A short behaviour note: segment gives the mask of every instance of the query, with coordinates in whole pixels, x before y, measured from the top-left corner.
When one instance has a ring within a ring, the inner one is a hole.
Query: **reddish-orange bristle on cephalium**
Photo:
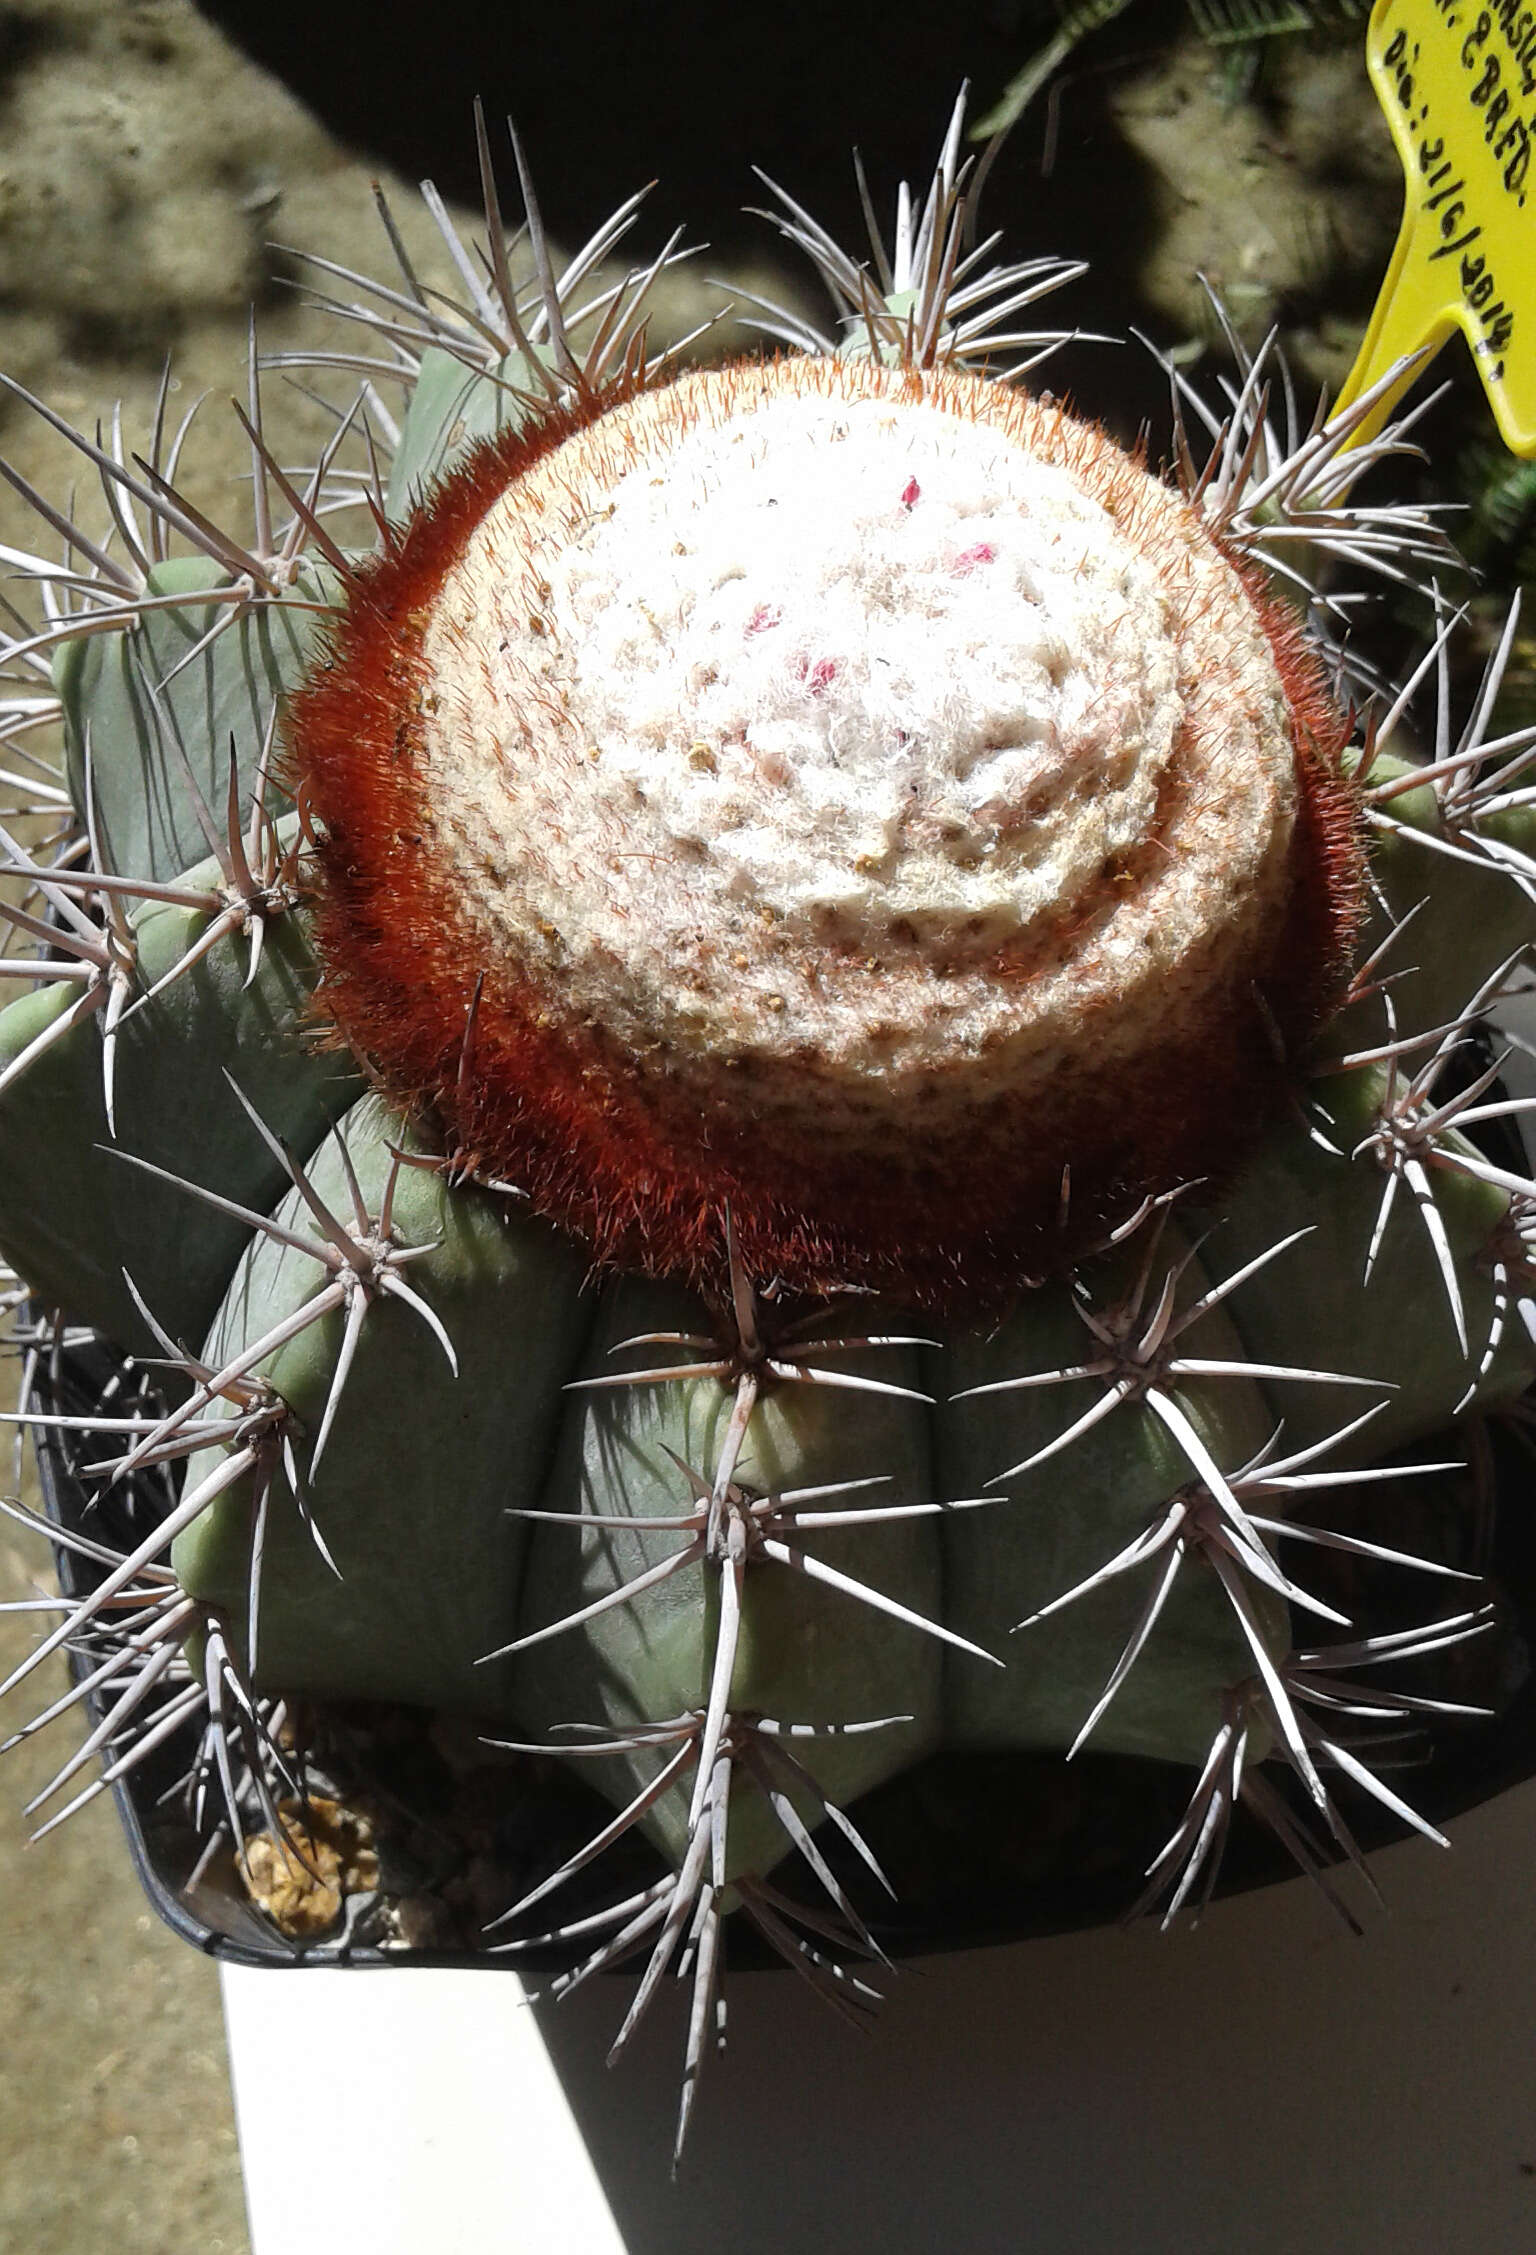
[[[1339,765],[1345,727],[1287,610],[1225,556],[1184,504],[1091,426],[983,378],[811,358],[736,365],[553,416],[479,448],[359,577],[328,657],[294,703],[290,754],[324,830],[323,999],[342,1034],[407,1104],[436,1113],[456,1149],[613,1261],[713,1281],[728,1207],[749,1269],[807,1287],[852,1282],[923,1300],[1003,1291],[1055,1254],[1065,1169],[1075,1241],[1151,1190],[1229,1170],[1284,1088],[1285,1054],[1304,1041],[1345,977],[1363,885],[1356,807]]]

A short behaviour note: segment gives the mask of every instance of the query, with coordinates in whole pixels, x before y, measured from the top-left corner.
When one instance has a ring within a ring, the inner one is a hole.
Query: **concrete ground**
[[[0,2250],[11,2255],[78,2255],[110,2247],[120,2255],[242,2255],[248,2244],[216,1969],[172,1935],[149,1910],[130,1867],[112,1801],[104,1795],[49,1838],[28,1849],[20,1806],[45,1783],[82,1732],[60,1727],[6,1756],[0,1839]],[[35,1595],[48,1561],[19,1528],[0,1533],[0,1598]],[[61,1662],[0,1703],[0,1733],[7,1735],[66,1685]],[[36,1640],[31,1616],[0,1619],[0,1671],[8,1673]]]
[[[275,290],[264,244],[273,233],[324,244],[343,259],[377,261],[367,167],[333,145],[289,96],[240,59],[180,0],[128,0],[104,10],[89,0],[36,0],[0,12],[0,366],[90,431],[97,415],[122,398],[130,446],[141,446],[164,354],[175,349],[174,415],[206,387],[216,403],[243,384],[247,301],[261,300],[264,349],[295,343],[306,317],[295,292]],[[82,1734],[65,1723],[0,1762],[0,2255],[238,2255],[249,2247],[216,1970],[161,1925],[140,1894],[107,1796],[30,1850],[22,1809]],[[89,477],[28,409],[0,401],[0,452],[49,493],[90,492]],[[225,512],[249,457],[206,410],[207,432],[188,456],[203,505]],[[0,1600],[35,1595],[48,1559],[21,1530],[0,1522]],[[280,382],[271,388],[284,460],[311,459],[326,418]],[[57,1663],[0,1705],[1,1738],[64,1688]],[[55,549],[9,492],[0,503],[0,543]],[[0,1678],[25,1655],[37,1633],[34,1616],[0,1616]],[[294,2046],[295,2095],[301,2097],[312,2063]],[[0,1493],[12,1493],[9,1441],[0,1442]],[[0,1363],[0,1405],[11,1406],[14,1366]],[[432,257],[410,211],[413,240]]]

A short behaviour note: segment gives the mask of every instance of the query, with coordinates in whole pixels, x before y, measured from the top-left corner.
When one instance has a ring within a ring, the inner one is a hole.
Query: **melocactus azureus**
[[[1065,1184],[1078,1247],[1175,1183],[1230,1172],[1347,972],[1364,880],[1354,798],[1340,767],[1346,731],[1290,606],[1224,550],[1199,513],[1092,426],[992,377],[947,365],[801,355],[615,386],[486,441],[360,577],[328,659],[294,704],[289,754],[323,828],[325,1005],[408,1106],[430,1105],[463,1151],[616,1263],[719,1283],[726,1206],[749,1270],[805,1288],[877,1284],[911,1300],[986,1296],[1059,1258]]]
[[[5,739],[37,773],[38,850],[0,830],[19,932],[47,952],[0,957],[0,1221],[33,1374],[58,1372],[88,1326],[114,1347],[112,1403],[83,1417],[99,1505],[68,1539],[92,1583],[16,1675],[70,1643],[99,1709],[91,1740],[124,1778],[184,1724],[198,1867],[250,1882],[252,1834],[276,1844],[337,1787],[354,1702],[470,1717],[520,1841],[464,1951],[560,1950],[567,1984],[639,1953],[645,1965],[621,2044],[669,1971],[692,1984],[680,2137],[714,2025],[729,1934],[747,1927],[835,2003],[862,2011],[908,1875],[978,1869],[1038,1819],[1039,1759],[1086,1743],[1174,1781],[1164,1844],[1126,1880],[1170,1915],[1211,1887],[1230,1824],[1255,1817],[1314,1878],[1356,1847],[1336,1784],[1438,1839],[1379,1772],[1370,1733],[1454,1730],[1478,1702],[1390,1670],[1468,1647],[1498,1702],[1525,1660],[1473,1583],[1488,1515],[1456,1482],[1533,1380],[1536,1188],[1481,1041],[1536,937],[1535,741],[1495,719],[1516,610],[1457,726],[1450,547],[1421,509],[1353,495],[1405,442],[1377,392],[1303,430],[1270,415],[1266,347],[1211,412],[1181,376],[1169,483],[1018,381],[1053,339],[1014,323],[1070,271],[969,249],[958,112],[927,199],[860,266],[792,205],[782,223],[836,298],[835,334],[771,314],[792,355],[687,374],[644,342],[652,267],[604,285],[592,272],[635,217],[629,206],[557,275],[524,179],[534,279],[514,281],[485,138],[486,240],[478,261],[442,219],[465,299],[344,275],[371,349],[318,357],[361,385],[302,484],[272,458],[251,368],[251,527],[221,528],[182,494],[162,415],[146,457],[69,432],[107,488],[110,540],[24,489],[69,556],[7,554],[41,588],[42,623],[5,643]],[[1336,628],[1362,614],[1333,567],[1417,588],[1429,646],[1399,687],[1372,680]],[[998,1785],[941,1851],[923,1786],[979,1762]],[[556,1843],[539,1780],[564,1754],[610,1806]],[[877,1795],[918,1838],[888,1871],[871,1844]],[[388,1892],[359,1913],[385,1952],[406,1936]],[[604,1878],[621,1840],[650,1876]]]

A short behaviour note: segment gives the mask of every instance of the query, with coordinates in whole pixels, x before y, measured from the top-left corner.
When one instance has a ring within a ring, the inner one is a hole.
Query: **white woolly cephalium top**
[[[755,1116],[789,1122],[811,1106],[819,1135],[863,1141],[907,1134],[918,1083],[930,1133],[1001,1093],[1024,1098],[1092,1053],[1094,1072],[1179,1036],[1280,922],[1297,787],[1287,702],[1264,630],[1240,580],[1180,502],[1097,434],[1004,387],[962,374],[914,376],[865,364],[809,359],[698,374],[612,410],[536,465],[491,507],[444,586],[422,645],[431,678],[420,743],[439,859],[487,953],[525,969],[560,1017],[590,1026],[711,1109],[724,1063],[750,1065]]]

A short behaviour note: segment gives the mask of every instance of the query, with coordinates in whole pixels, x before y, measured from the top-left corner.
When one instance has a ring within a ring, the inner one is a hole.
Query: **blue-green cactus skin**
[[[1395,974],[1391,989],[1394,1023],[1399,1036],[1422,1033],[1455,1022],[1478,989],[1529,947],[1533,925],[1533,902],[1504,866],[1485,854],[1457,857],[1435,794],[1428,785],[1400,791],[1386,802],[1396,827],[1372,832],[1370,908],[1357,953],[1362,959],[1402,926],[1382,962],[1381,971]],[[1380,1002],[1344,1009],[1320,1033],[1316,1058],[1329,1062],[1384,1038]],[[1512,850],[1520,863],[1536,854],[1536,807],[1516,805],[1481,814],[1477,826],[1479,838]],[[1371,784],[1395,782],[1413,771],[1408,761],[1377,751],[1368,769]]]
[[[831,1799],[848,1800],[940,1743],[944,1656],[939,1642],[779,1563],[756,1564],[745,1578],[741,1638],[730,1686],[731,1711],[767,1715],[826,1734],[796,1741],[796,1751]],[[622,1730],[703,1707],[708,1697],[719,1619],[713,1572],[695,1562],[628,1604],[523,1652],[511,1690],[521,1715],[537,1734],[574,1717]],[[575,1394],[543,1506],[580,1518],[665,1516],[680,1509],[678,1458],[706,1475],[718,1459],[733,1393],[711,1377]],[[764,1497],[809,1486],[883,1478],[880,1488],[823,1503],[878,1508],[933,1500],[929,1407],[923,1400],[789,1383],[767,1394],[753,1414],[735,1474],[742,1489]],[[683,1548],[687,1537],[636,1529],[547,1529],[531,1554],[518,1623],[525,1637],[572,1614]],[[926,1618],[940,1618],[942,1561],[937,1519],[925,1517],[818,1534],[791,1532],[788,1541]],[[612,1359],[611,1348],[639,1331],[698,1327],[704,1310],[688,1293],[632,1281],[611,1290],[580,1377],[645,1365],[637,1353]],[[731,1823],[731,1869],[754,1869],[786,1846],[750,1796],[738,1799]],[[837,1367],[884,1384],[915,1389],[922,1383],[914,1349],[838,1357]],[[650,1825],[674,1857],[682,1851],[688,1790],[662,1803]],[[613,1761],[604,1788],[627,1800],[656,1766],[641,1753]],[[886,1729],[845,1735],[838,1727],[895,1717]],[[994,1672],[973,1655],[963,1664]]]
[[[1142,1400],[1130,1400],[1080,1436],[1069,1448],[1005,1482],[1007,1501],[994,1513],[945,1525],[945,1621],[1007,1657],[1007,1670],[996,1674],[950,1665],[945,1721],[949,1744],[1035,1748],[1069,1746],[1093,1708],[1135,1626],[1147,1593],[1140,1579],[1118,1579],[1048,1620],[1017,1625],[1079,1584],[1139,1534],[1194,1475],[1165,1425]],[[937,1445],[949,1489],[972,1492],[1048,1447],[1104,1395],[1103,1380],[966,1398],[971,1389],[1092,1361],[1097,1345],[1064,1287],[1032,1293],[1000,1323],[957,1333],[947,1344],[935,1389],[941,1394]],[[1102,1749],[1199,1763],[1210,1741],[1217,1694],[1252,1666],[1230,1609],[1213,1579],[1181,1575],[1157,1636],[1101,1721],[1093,1742]],[[1221,1468],[1234,1474],[1270,1442],[1280,1416],[1254,1381],[1173,1380],[1169,1391]],[[1227,1356],[1242,1352],[1230,1322],[1218,1306],[1194,1324],[1178,1345],[1197,1354]],[[1168,1258],[1189,1260],[1180,1297],[1187,1309],[1209,1284],[1190,1247],[1172,1236]],[[1266,1592],[1260,1606],[1273,1649],[1286,1649],[1285,1606]],[[1106,1303],[1133,1284],[1134,1262],[1105,1263],[1100,1283]]]
[[[613,1373],[608,1350],[632,1333],[718,1330],[718,1319],[679,1288],[625,1279],[593,1297],[579,1252],[497,1195],[406,1165],[393,1192],[397,1243],[431,1250],[407,1272],[452,1342],[458,1374],[416,1311],[387,1298],[366,1316],[318,1473],[307,1474],[347,1326],[333,1311],[255,1367],[288,1410],[303,1509],[278,1471],[266,1502],[258,1603],[252,1608],[253,1480],[235,1484],[176,1545],[175,1567],[191,1595],[258,1627],[252,1680],[271,1692],[396,1698],[468,1710],[528,1738],[567,1721],[625,1731],[705,1704],[717,1647],[715,1573],[697,1561],[559,1635],[539,1635],[687,1546],[687,1530],[563,1529],[510,1514],[641,1519],[689,1509],[686,1464],[707,1481],[731,1414],[731,1385],[714,1376],[565,1394],[570,1383]],[[957,1649],[787,1568],[757,1563],[748,1578],[730,1705],[826,1730],[803,1754],[825,1793],[844,1801],[943,1747],[1071,1745],[1134,1629],[1145,1589],[1118,1579],[1042,1622],[1030,1618],[1120,1552],[1194,1476],[1189,1459],[1139,1391],[1057,1454],[1032,1462],[1092,1406],[1107,1379],[975,1394],[1092,1359],[1098,1350],[1067,1287],[1052,1283],[985,1325],[955,1325],[939,1347],[865,1351],[840,1367],[933,1400],[793,1384],[767,1388],[753,1413],[735,1478],[748,1495],[882,1477],[870,1503],[980,1506],[804,1538],[805,1549],[998,1661]],[[1432,1245],[1409,1197],[1399,1201],[1366,1290],[1358,1282],[1383,1195],[1383,1172],[1362,1145],[1387,1087],[1381,1070],[1328,1071],[1328,1053],[1379,1035],[1379,1013],[1361,1002],[1325,1038],[1312,1128],[1290,1119],[1210,1210],[1164,1230],[1164,1265],[1181,1264],[1180,1308],[1297,1232],[1299,1239],[1180,1340],[1181,1350],[1339,1374],[1360,1388],[1172,1377],[1167,1390],[1214,1463],[1232,1476],[1277,1442],[1304,1448],[1375,1407],[1353,1451],[1362,1461],[1434,1427],[1467,1398],[1489,1405],[1522,1391],[1533,1360],[1514,1329],[1471,1387]],[[313,1043],[315,970],[301,908],[274,922],[249,988],[238,934],[123,1025],[118,1066],[120,1148],[320,1241],[316,1223],[224,1083],[228,1071],[338,1214],[349,1193],[333,1122],[368,1200],[380,1197],[406,1125],[367,1099],[347,1059]],[[220,1368],[314,1297],[328,1272],[166,1182],[125,1176],[101,1112],[99,1030],[85,1021],[0,1100],[0,1148],[12,1171],[0,1234],[39,1288],[139,1351],[153,1344],[123,1271],[162,1324]],[[171,877],[228,793],[232,738],[242,773],[312,653],[335,575],[310,565],[291,602],[259,604],[185,663],[215,621],[209,605],[146,612],[141,626],[67,647],[57,667],[82,807],[88,746],[93,809],[113,865]],[[1198,1764],[1226,1687],[1252,1670],[1252,1653],[1214,1580],[1186,1574],[1095,1736],[1105,1749]],[[1423,965],[1399,987],[1404,1029],[1434,1026],[1532,933],[1530,904],[1496,873],[1446,864],[1392,833],[1377,845],[1382,917],[1422,901]],[[524,414],[536,382],[519,354],[480,374],[427,351],[386,496],[399,517],[471,446]],[[1502,1189],[1446,1171],[1436,1181],[1472,1341],[1488,1332],[1492,1288],[1479,1263],[1509,1205]],[[133,917],[146,986],[190,944],[195,913],[151,904]],[[70,998],[40,992],[0,1016],[0,1067]],[[730,1868],[755,1868],[785,1850],[784,1836],[738,1807]],[[643,1748],[589,1771],[624,1803],[656,1766]],[[675,1858],[688,1822],[685,1786],[650,1811],[648,1828]],[[1123,1252],[1081,1272],[1106,1306],[1129,1286],[1136,1260]],[[1276,1660],[1291,1638],[1284,1600],[1258,1591],[1255,1617]],[[203,591],[206,564],[159,566],[149,593]],[[1392,803],[1400,821],[1435,831],[1433,794],[1412,791]],[[66,1215],[55,1197],[62,1153],[79,1195]],[[894,1717],[884,1731],[839,1736],[835,1725]],[[1514,844],[1531,844],[1524,813],[1502,818]],[[210,1449],[188,1465],[194,1483],[219,1462]]]
[[[501,1200],[450,1187],[439,1172],[394,1162],[403,1124],[368,1097],[315,1156],[309,1180],[336,1212],[350,1213],[345,1155],[372,1212],[394,1173],[393,1230],[401,1246],[431,1249],[400,1271],[441,1323],[457,1359],[457,1372],[416,1310],[386,1296],[369,1312],[318,1474],[308,1472],[346,1325],[342,1313],[328,1316],[267,1359],[263,1370],[293,1413],[303,1500],[336,1570],[327,1566],[279,1470],[269,1508],[254,1662],[259,1680],[306,1694],[398,1699],[505,1715],[507,1665],[478,1666],[482,1656],[509,1639],[527,1534],[507,1510],[540,1494],[554,1447],[564,1380],[594,1313],[579,1250]],[[217,1368],[316,1295],[327,1272],[291,1245],[260,1237],[251,1245],[215,1322],[205,1350]],[[249,1482],[232,1489],[179,1541],[174,1564],[191,1593],[249,1616],[253,1514]],[[276,1207],[281,1223],[320,1246],[324,1236],[296,1191]],[[193,1482],[218,1459],[214,1451],[188,1467]]]
[[[1093,1746],[1198,1772],[1183,1866],[1189,1886],[1252,1770],[1287,1759],[1319,1832],[1303,1863],[1347,1845],[1283,1686],[1316,1625],[1293,1581],[1286,1494],[1263,1502],[1279,1564],[1244,1515],[1266,1466],[1296,1455],[1349,1479],[1456,1420],[1511,1406],[1536,1378],[1536,1346],[1514,1308],[1536,1271],[1536,1187],[1483,1161],[1433,1077],[1536,934],[1536,806],[1495,803],[1468,844],[1432,787],[1360,804],[1371,826],[1371,892],[1356,961],[1382,960],[1291,1067],[1291,1107],[1225,1180],[1172,1186],[1120,1234],[998,1309],[961,1309],[937,1327],[851,1292],[791,1321],[773,1278],[740,1274],[728,1213],[732,1300],[709,1306],[681,1284],[588,1274],[588,1254],[450,1148],[429,1102],[404,1119],[326,1029],[326,989],[310,939],[303,805],[284,816],[295,897],[266,905],[259,961],[239,928],[117,1025],[114,1118],[105,1109],[102,1012],[84,1017],[0,1092],[0,1244],[38,1296],[142,1358],[185,1349],[168,1419],[142,1445],[185,1454],[183,1494],[212,1498],[175,1540],[168,1606],[202,1661],[220,1649],[248,1719],[294,1702],[374,1699],[454,1712],[516,1747],[604,1743],[582,1774],[643,1824],[681,1891],[635,1931],[696,1950],[707,2001],[720,1909],[746,1905],[804,1831],[917,1765],[979,1750],[1067,1751],[1093,1717]],[[65,641],[55,660],[75,809],[104,870],[221,895],[228,873],[205,856],[266,765],[281,777],[283,703],[314,663],[347,577],[333,550],[275,595],[209,602],[232,583],[201,558],[156,564],[139,617]],[[380,504],[398,526],[476,442],[513,426],[571,373],[514,315],[498,351],[426,347]],[[132,974],[141,997],[189,954],[212,911],[157,899],[130,911]],[[911,364],[918,310],[939,337],[948,282],[850,311],[845,348]],[[80,983],[28,991],[0,1015],[0,1074],[78,1002]],[[774,1731],[802,1767],[790,1787],[761,1750]],[[1376,789],[1412,771],[1377,748],[1364,781]],[[799,1509],[847,1512],[835,1528],[798,1522],[798,1491],[828,1491]],[[1178,1900],[1178,1857],[1154,1882]]]
[[[1369,1150],[1358,1150],[1387,1094],[1387,1076],[1377,1067],[1325,1079],[1316,1086],[1316,1135],[1294,1122],[1282,1123],[1215,1211],[1206,1216],[1205,1256],[1217,1276],[1230,1276],[1293,1231],[1308,1231],[1274,1266],[1264,1288],[1234,1295],[1232,1316],[1247,1354],[1255,1360],[1300,1363],[1377,1382],[1378,1392],[1363,1388],[1357,1407],[1375,1399],[1380,1409],[1356,1445],[1356,1460],[1375,1458],[1444,1424],[1451,1412],[1513,1400],[1531,1383],[1531,1346],[1521,1327],[1508,1328],[1487,1371],[1477,1367],[1492,1321],[1493,1286],[1485,1258],[1510,1202],[1504,1190],[1449,1168],[1435,1169],[1433,1200],[1452,1252],[1471,1357],[1461,1346],[1434,1243],[1409,1188],[1402,1187],[1368,1280],[1362,1283],[1388,1180]],[[1325,1388],[1289,1387],[1284,1405],[1288,1448],[1316,1443],[1344,1423],[1343,1400]],[[1468,1147],[1447,1130],[1440,1139],[1448,1150]]]
[[[271,741],[281,696],[296,686],[314,657],[323,623],[337,596],[337,575],[325,563],[306,562],[283,597],[253,604],[231,625],[225,604],[195,600],[232,583],[203,558],[178,558],[156,566],[146,579],[145,598],[186,595],[186,604],[144,609],[133,626],[65,643],[54,668],[64,713],[67,774],[72,796],[83,817],[89,801],[106,868],[165,881],[203,859],[211,847],[208,818],[223,832],[233,762],[248,784]],[[267,804],[281,812],[281,793],[273,789]]]
[[[522,422],[529,398],[542,395],[547,375],[534,372],[520,350],[502,359],[493,371],[479,373],[440,348],[428,348],[423,354],[409,413],[391,463],[386,492],[386,510],[392,521],[404,521],[443,477],[462,461],[474,445]]]
[[[278,1197],[284,1172],[230,1096],[226,1072],[261,1094],[269,1124],[305,1158],[361,1088],[351,1059],[315,1042],[310,1012],[316,973],[304,911],[296,907],[272,921],[249,984],[250,941],[238,930],[221,939],[184,975],[125,1016],[116,1036],[116,1143],[106,1123],[101,1016],[87,1016],[56,1041],[0,1095],[0,1177],[5,1183],[0,1243],[39,1296],[140,1354],[161,1351],[140,1305],[187,1347],[200,1346],[248,1241],[249,1226],[126,1164],[124,1153],[262,1212]],[[210,921],[207,912],[151,901],[132,913],[140,988],[144,994],[189,951]],[[72,1004],[74,991],[56,986],[24,994],[0,1013],[0,1072]],[[190,889],[212,888],[220,872],[211,861],[186,872]]]

